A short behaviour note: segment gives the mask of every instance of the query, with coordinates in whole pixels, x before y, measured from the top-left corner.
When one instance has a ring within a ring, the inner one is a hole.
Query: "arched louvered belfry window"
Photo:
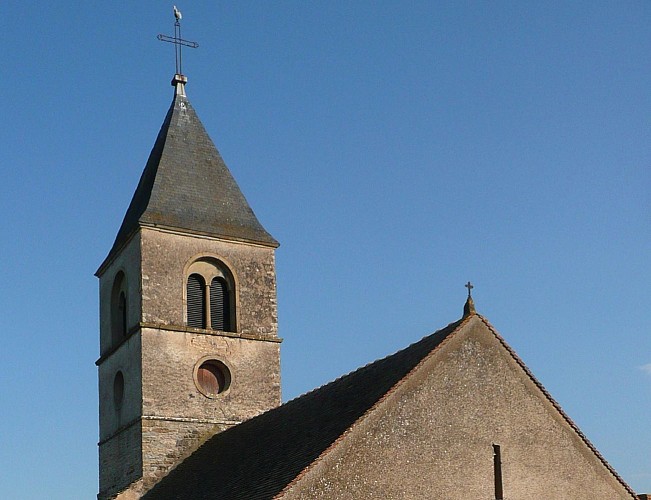
[[[115,276],[111,293],[111,303],[110,301],[111,312],[110,316],[111,320],[111,341],[114,346],[121,342],[127,336],[128,330],[128,308],[126,278],[124,272],[120,271]]]
[[[210,290],[210,306],[211,328],[216,330],[231,331],[230,318],[230,307],[229,292],[226,280],[222,277],[216,277],[212,279]]]
[[[235,310],[235,292],[233,275],[225,265],[216,259],[207,257],[197,260],[189,266],[186,292],[187,320],[187,325],[191,327],[224,331],[236,331]]]
[[[206,328],[206,309],[205,286],[205,281],[202,275],[194,273],[189,276],[187,282],[187,322],[188,326],[198,328]]]

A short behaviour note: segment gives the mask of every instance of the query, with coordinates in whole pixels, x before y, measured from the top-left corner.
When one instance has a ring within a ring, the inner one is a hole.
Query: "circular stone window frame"
[[[222,398],[229,393],[233,382],[233,377],[231,368],[227,363],[215,356],[205,356],[198,360],[193,369],[193,380],[196,388],[202,395],[210,399]],[[211,364],[219,369],[224,377],[224,389],[217,394],[206,391],[205,388],[199,383],[198,376],[199,369],[205,364]]]

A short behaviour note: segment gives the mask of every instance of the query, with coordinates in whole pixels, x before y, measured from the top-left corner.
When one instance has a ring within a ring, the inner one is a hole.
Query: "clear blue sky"
[[[201,43],[199,49],[183,54],[188,96],[262,223],[281,243],[277,257],[284,399],[289,399],[408,344],[460,317],[465,296],[464,282],[472,280],[477,310],[489,319],[623,478],[637,491],[651,493],[651,321],[650,317],[651,3],[646,1],[524,2],[337,1],[219,2],[182,2],[184,37]],[[156,40],[157,33],[173,34],[171,2],[27,2],[3,2],[1,58],[3,98],[0,137],[2,231],[0,389],[0,499],[92,499],[97,492],[97,421],[98,285],[93,274],[109,250],[172,97],[173,47]]]

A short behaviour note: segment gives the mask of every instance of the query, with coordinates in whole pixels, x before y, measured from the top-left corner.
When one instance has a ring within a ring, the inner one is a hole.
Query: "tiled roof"
[[[242,499],[251,500],[272,498],[279,493],[336,441],[362,416],[367,412],[462,323],[459,321],[390,356],[372,363],[287,403],[212,437],[166,476],[142,498],[159,500],[189,498],[197,500],[217,498],[221,500]]]
[[[184,93],[178,88],[157,138],[107,260],[122,246],[140,225],[156,226],[205,235],[248,241],[265,245],[278,246],[277,242],[260,224]]]

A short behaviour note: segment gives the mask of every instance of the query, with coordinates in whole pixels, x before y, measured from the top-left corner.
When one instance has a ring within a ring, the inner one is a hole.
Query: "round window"
[[[115,376],[114,380],[113,391],[114,402],[116,409],[120,409],[123,401],[124,395],[124,377],[121,371],[118,371]]]
[[[224,392],[229,388],[231,380],[230,372],[226,366],[221,361],[210,359],[201,363],[196,372],[196,384],[201,393],[209,397],[213,397]]]

